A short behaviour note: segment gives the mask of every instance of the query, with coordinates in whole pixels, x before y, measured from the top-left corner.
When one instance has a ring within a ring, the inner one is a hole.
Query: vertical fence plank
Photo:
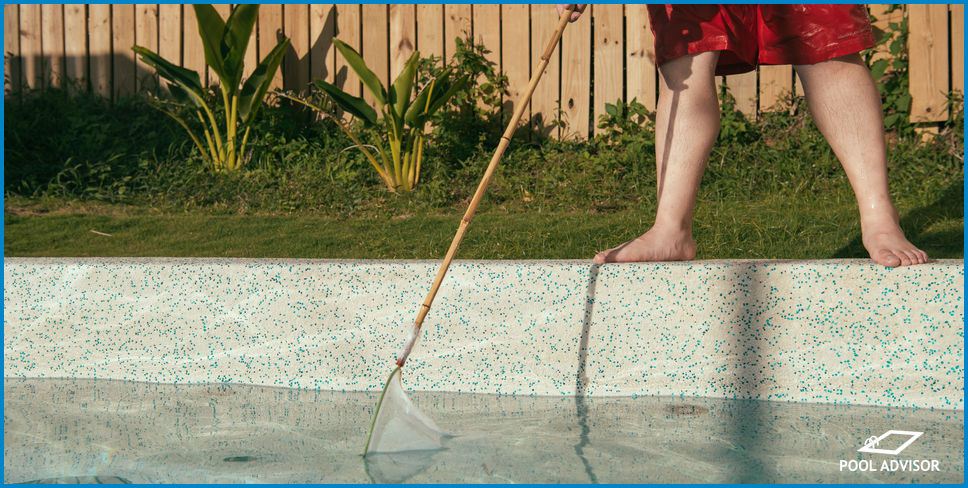
[[[69,89],[77,91],[86,91],[88,86],[87,78],[88,60],[88,54],[87,45],[88,41],[87,20],[87,10],[85,4],[64,4],[65,64],[65,77],[70,80]]]
[[[444,7],[440,4],[416,4],[416,11],[417,39],[417,48],[421,53],[422,57],[436,56],[442,58],[444,54],[444,27],[443,23],[444,13]]]
[[[908,6],[909,26],[909,72],[913,74],[910,79],[910,90],[912,98],[911,122],[931,122],[945,119],[946,94],[948,90],[947,9],[946,5],[930,4],[913,4]]]
[[[626,83],[627,100],[636,99],[652,112],[656,109],[657,91],[657,68],[655,63],[654,38],[649,23],[647,7],[643,4],[628,4],[626,8],[626,30],[627,34],[626,65],[627,76]]]
[[[782,100],[793,92],[793,73],[792,66],[786,65],[775,66],[765,65],[759,67],[759,112],[765,112],[772,111],[779,108],[778,105]]]
[[[360,29],[361,19],[361,6],[357,4],[342,4],[337,6],[337,15],[336,22],[337,28],[336,37],[359,52],[361,48],[361,33]],[[361,83],[358,77],[346,63],[343,57],[338,52],[334,59],[335,71],[335,84],[348,93],[355,96],[361,96]]]
[[[594,44],[594,67],[593,122],[596,126],[600,115],[604,113],[605,103],[614,103],[623,96],[623,66],[624,52],[622,35],[623,29],[623,5],[592,5]],[[596,134],[600,131],[596,127],[594,130]]]
[[[734,97],[736,104],[736,108],[750,119],[755,119],[756,115],[757,95],[757,74],[755,70],[750,72],[734,75],[726,76],[726,84],[730,94]]]
[[[389,31],[390,79],[394,80],[403,69],[406,62],[416,49],[416,13],[414,4],[390,4],[389,9]]]
[[[309,82],[310,70],[309,8],[309,4],[285,4],[284,9],[284,30],[286,35],[291,41],[283,62],[284,76],[284,88],[299,91],[305,90]]]
[[[167,60],[179,66],[182,64],[182,40],[181,36],[182,24],[182,5],[176,4],[159,4],[159,35],[158,54]],[[168,91],[166,82],[160,80],[162,93]]]
[[[136,69],[131,48],[135,43],[135,6],[131,4],[113,4],[112,9],[112,21],[111,28],[112,32],[113,66],[113,91],[115,98],[132,94],[135,90]]]
[[[207,68],[204,57],[204,49],[199,32],[194,9],[191,5],[185,4],[182,12],[183,36],[183,44],[182,65],[183,67],[197,72],[203,86],[209,86],[207,75]]]
[[[259,60],[264,59],[272,49],[274,49],[283,36],[283,9],[281,4],[261,4],[260,9],[258,23],[258,56]],[[283,69],[279,68],[276,72],[270,85],[270,90],[274,90],[283,88]]]
[[[501,6],[497,4],[475,4],[472,9],[474,43],[483,45],[487,52],[484,56],[487,61],[491,63],[497,72],[501,72]],[[500,110],[500,99],[498,106],[488,107],[484,100],[478,100],[478,106],[485,110],[495,111]],[[479,84],[485,82],[482,74],[478,79]]]
[[[552,136],[558,138],[560,133],[555,125],[558,119],[558,113],[560,93],[560,50],[556,47],[549,60],[545,71],[535,89],[532,96],[531,107],[531,120],[532,128],[542,137]],[[558,17],[555,7],[549,4],[532,4],[531,9],[531,57],[530,66],[535,70],[541,61],[541,56],[557,25]]]
[[[135,34],[135,43],[158,53],[159,31],[159,12],[157,4],[137,4],[136,9]],[[158,85],[158,79],[153,69],[136,58],[136,90],[146,89],[155,90]]]
[[[468,4],[445,4],[444,29],[445,60],[449,59],[455,52],[455,38],[459,37],[465,38],[473,34],[472,29],[472,17],[471,6]],[[521,20],[527,21],[527,18]]]
[[[512,114],[516,104],[527,86],[530,76],[529,47],[529,4],[504,4],[502,8],[502,36],[501,65],[508,80],[509,99],[503,104],[503,112],[508,115]],[[521,119],[522,125],[529,123],[530,118],[526,110]]]
[[[41,88],[43,84],[42,53],[42,26],[41,9],[39,4],[21,4],[20,9],[20,44],[22,64],[23,79],[26,87],[35,88]]]
[[[367,65],[385,86],[389,77],[388,40],[388,28],[387,5],[383,4],[364,4],[362,9],[363,23],[364,28],[362,39],[362,55]],[[376,107],[375,100],[368,90],[364,89],[364,99],[372,106]]]
[[[64,31],[63,4],[42,4],[41,9],[42,26],[41,39],[43,58],[44,78],[54,86],[64,86]]]
[[[483,45],[488,52],[484,57],[495,65],[496,70],[500,71],[501,33],[501,5],[497,4],[475,4],[472,11],[473,19],[473,24],[474,42]]]
[[[332,39],[335,34],[336,7],[332,4],[312,4],[310,8],[310,74],[312,80],[320,79],[332,83],[334,79],[334,58],[335,50],[332,44]]]
[[[159,4],[159,38],[158,51],[159,55],[177,65],[181,65],[181,26],[182,6],[178,4]]]
[[[16,4],[4,4],[4,37],[5,81],[5,93],[18,92],[21,86],[21,65],[20,42],[20,25],[19,6]]]
[[[561,135],[562,139],[573,138],[585,139],[590,133],[589,116],[591,77],[591,15],[589,11],[580,16],[576,22],[570,24],[563,33],[561,49],[562,53],[561,64],[561,98],[562,118],[565,124]]]
[[[951,91],[964,91],[963,77],[964,73],[964,4],[952,4],[950,7],[950,33],[951,38],[950,42],[951,48],[950,58],[951,86]]]
[[[106,98],[110,98],[112,91],[111,81],[112,77],[111,68],[111,59],[112,55],[111,48],[112,37],[111,30],[111,4],[90,4],[88,8],[88,21],[90,61],[90,79],[92,91]]]

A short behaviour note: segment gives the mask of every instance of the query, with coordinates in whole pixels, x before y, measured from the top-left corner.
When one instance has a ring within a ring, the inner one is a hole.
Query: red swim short
[[[735,74],[753,70],[757,65],[798,64],[811,64],[858,52],[875,45],[867,9],[862,5],[792,5],[784,4],[732,5],[649,5],[650,22],[655,38],[657,65],[685,55],[711,51],[721,51],[716,71],[717,75]]]

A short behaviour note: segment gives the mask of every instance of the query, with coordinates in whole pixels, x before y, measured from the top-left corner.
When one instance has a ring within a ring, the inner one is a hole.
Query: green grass
[[[5,214],[4,256],[189,256],[375,259],[442,259],[459,222],[461,213],[341,219],[302,215],[260,215],[162,214],[133,210],[109,212],[102,208],[99,213],[58,213],[43,215]],[[809,259],[867,256],[862,246],[853,200],[840,195],[806,204],[800,200],[775,198],[744,202],[699,201],[695,231],[699,259],[730,258]],[[651,225],[653,207],[610,213],[542,213],[504,210],[487,204],[474,220],[458,254],[459,259],[590,259],[596,252],[637,236]],[[962,210],[941,199],[939,204],[902,209],[902,224],[911,240],[935,258],[962,258]]]

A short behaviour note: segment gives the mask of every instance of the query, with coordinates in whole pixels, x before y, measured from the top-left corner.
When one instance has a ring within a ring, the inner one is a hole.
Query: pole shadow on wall
[[[768,370],[770,353],[764,316],[768,305],[764,267],[770,263],[747,263],[732,264],[729,270],[734,281],[729,285],[736,290],[728,323],[738,330],[729,336],[732,340],[727,346],[727,370],[732,372],[723,386],[727,398],[732,395],[733,400],[724,403],[726,407],[722,421],[725,425],[726,438],[735,447],[725,453],[731,466],[731,479],[720,481],[731,483],[762,483],[776,480],[777,473],[769,457],[774,451],[771,438],[772,426],[771,415],[765,402],[758,399],[768,396],[769,392],[765,390],[765,383],[770,375]]]
[[[775,480],[778,475],[767,458],[773,450],[772,427],[768,405],[757,399],[769,395],[764,386],[769,377],[768,370],[769,345],[765,329],[764,311],[768,303],[763,279],[765,275],[763,268],[770,263],[741,264],[729,269],[732,287],[738,291],[734,295],[727,324],[734,324],[738,332],[731,335],[733,341],[726,345],[727,370],[732,372],[724,379],[723,392],[734,399],[725,402],[721,420],[724,436],[734,448],[721,454],[728,459],[716,459],[716,463],[727,462],[732,467],[730,477],[719,482],[745,483]],[[597,263],[589,268],[584,312],[579,343],[575,390],[575,401],[579,432],[579,441],[575,446],[575,452],[581,461],[590,482],[597,483],[598,478],[585,454],[585,450],[590,444],[589,408],[586,397],[589,381],[587,370],[588,347],[600,267]]]
[[[590,444],[590,428],[588,422],[588,407],[586,403],[586,395],[588,380],[586,371],[587,349],[590,331],[591,319],[594,311],[595,295],[600,265],[592,264],[589,269],[585,305],[580,337],[578,363],[576,374],[575,396],[576,414],[578,419],[580,432],[579,442],[575,446],[575,451],[582,462],[590,483],[598,483],[597,477],[584,453],[584,449]]]

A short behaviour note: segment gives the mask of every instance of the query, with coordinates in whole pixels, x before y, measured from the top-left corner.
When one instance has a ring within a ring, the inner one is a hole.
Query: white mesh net
[[[442,431],[431,419],[414,406],[403,390],[400,369],[396,368],[391,375],[382,400],[379,404],[367,447],[366,454],[387,453],[441,449],[443,440],[451,436]]]

